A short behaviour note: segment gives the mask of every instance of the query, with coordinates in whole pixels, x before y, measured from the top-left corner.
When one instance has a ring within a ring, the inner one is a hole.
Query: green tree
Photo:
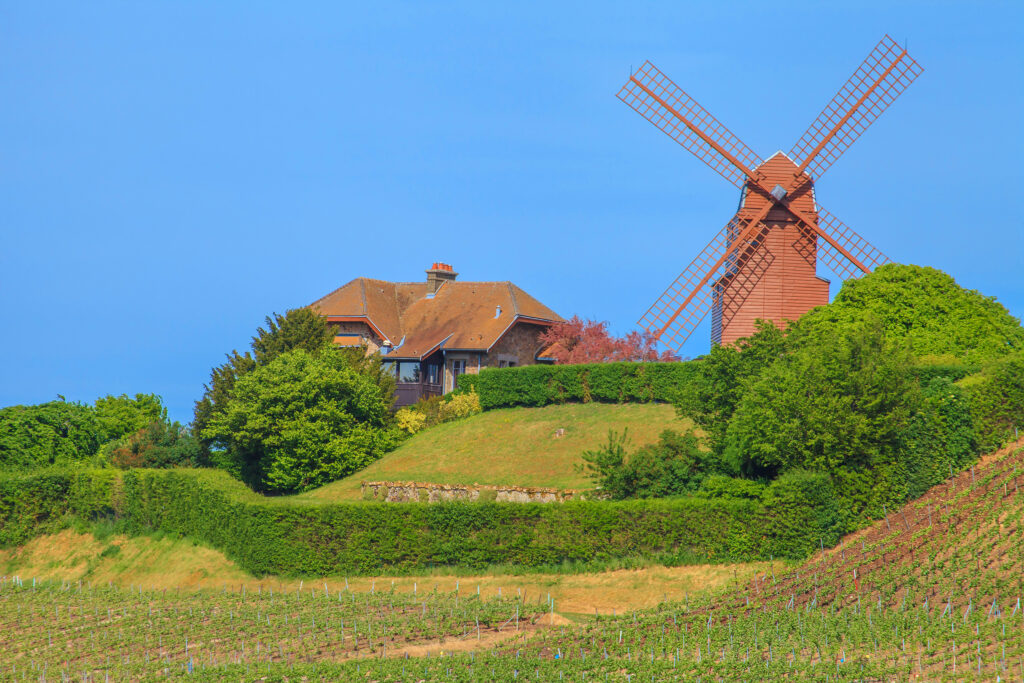
[[[779,356],[744,393],[727,428],[725,458],[747,476],[773,478],[787,471],[802,470],[827,473],[835,483],[835,487],[859,509],[874,508],[901,498],[895,470],[906,451],[904,435],[911,418],[921,407],[921,397],[908,351],[890,341],[879,322],[854,325],[846,334],[819,345],[802,347]]]
[[[201,436],[215,416],[223,414],[232,391],[238,379],[258,367],[268,363],[280,355],[295,349],[302,349],[314,355],[331,348],[333,333],[323,317],[308,309],[302,308],[289,310],[283,315],[276,313],[265,318],[265,326],[260,326],[251,341],[252,353],[233,350],[228,354],[226,363],[212,369],[209,383],[204,386],[203,396],[195,404],[192,427],[195,434],[200,435],[203,449],[208,456],[210,443]]]
[[[167,412],[160,397],[154,394],[140,394],[130,399],[125,393],[118,396],[108,395],[96,400],[94,404],[97,419],[101,427],[103,440],[117,439],[128,434],[134,433],[155,422],[167,422]]]
[[[276,313],[265,318],[265,327],[259,327],[251,343],[256,362],[260,365],[265,364],[282,354],[297,349],[302,349],[314,354],[321,352],[325,348],[329,348],[334,336],[333,332],[326,322],[325,318],[307,308],[288,310],[283,316]]]
[[[22,469],[51,465],[65,465],[83,461],[91,457],[105,440],[105,431],[92,406],[60,400],[36,405],[17,405],[0,409],[0,470]]]
[[[786,339],[783,333],[771,323],[757,321],[757,334],[741,340],[735,345],[715,345],[708,355],[695,361],[696,375],[692,381],[681,387],[676,406],[681,417],[689,418],[704,432],[706,445],[714,454],[723,455],[725,448],[726,434],[730,421],[743,396],[764,371],[782,355],[786,347]]]
[[[871,319],[879,322],[894,343],[905,343],[914,357],[947,356],[967,364],[976,364],[1024,350],[1024,327],[996,299],[959,286],[951,276],[934,268],[888,263],[865,277],[846,281],[832,303],[811,311],[791,327],[792,344],[820,343],[853,325]]]
[[[214,414],[200,436],[225,449],[225,464],[257,491],[288,492],[306,490],[335,480],[365,466],[393,447],[399,437],[389,410],[392,400],[373,376],[361,370],[349,354],[321,353],[315,355],[300,348],[283,354],[238,378],[223,411]]]

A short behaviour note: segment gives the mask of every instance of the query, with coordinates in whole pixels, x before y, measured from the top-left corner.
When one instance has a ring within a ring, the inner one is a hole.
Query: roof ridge
[[[400,347],[406,336],[405,325],[405,311],[399,307],[398,294],[397,283],[392,283],[392,293],[394,301],[395,312],[400,332],[402,336],[399,345]]]
[[[517,298],[514,290],[515,286],[511,281],[505,281],[507,287],[513,304],[513,309],[514,315],[519,315],[519,307]]]

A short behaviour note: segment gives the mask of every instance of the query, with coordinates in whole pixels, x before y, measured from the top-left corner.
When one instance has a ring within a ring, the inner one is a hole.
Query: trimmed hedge
[[[459,376],[459,392],[477,391],[483,410],[503,407],[524,406],[536,407],[567,402],[674,402],[679,389],[695,377],[696,367],[693,361],[660,363],[618,362],[613,363],[566,365],[536,365],[498,369],[485,369],[475,375],[467,374]]]
[[[817,543],[817,537],[793,543],[792,522],[779,518],[754,501],[726,501],[694,498],[616,502],[579,501],[560,504],[453,503],[425,504],[359,503],[316,505],[258,496],[223,472],[208,470],[132,470],[115,477],[108,471],[57,471],[0,479],[0,540],[6,545],[22,543],[34,535],[55,530],[72,515],[91,517],[113,514],[130,534],[159,530],[213,545],[254,575],[323,575],[421,569],[443,565],[479,569],[498,563],[537,568],[569,561],[587,563],[626,558],[656,558],[666,563],[762,559],[770,556],[799,558]]]

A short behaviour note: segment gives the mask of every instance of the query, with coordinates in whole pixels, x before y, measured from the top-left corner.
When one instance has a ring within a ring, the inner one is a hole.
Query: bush
[[[133,399],[124,394],[117,396],[109,395],[96,400],[94,406],[97,418],[103,431],[103,440],[107,441],[120,438],[143,429],[155,422],[167,422],[167,412],[163,405],[160,397],[154,394],[136,394]]]
[[[922,389],[922,404],[911,420],[905,435],[906,451],[896,475],[907,484],[901,494],[903,498],[914,498],[924,494],[928,489],[946,479],[953,472],[958,471],[971,462],[980,449],[969,400],[964,391],[947,376],[935,376],[925,383]]]
[[[427,419],[425,414],[417,410],[413,407],[408,407],[396,411],[396,426],[403,431],[409,434],[415,434],[422,430],[426,427]]]
[[[855,512],[881,510],[881,505],[901,499],[905,485],[898,477],[907,426],[921,401],[915,380],[908,374],[909,359],[888,341],[883,329],[876,325],[864,325],[824,346],[804,347],[783,355],[766,369],[742,396],[728,427],[724,457],[746,476],[772,479],[793,469],[828,473]]]
[[[30,406],[13,406],[0,409],[0,470],[13,470],[81,463],[104,465],[117,440],[147,429],[151,425],[157,425],[157,429],[168,427],[166,410],[163,406],[160,397],[153,394],[136,394],[133,399],[123,394],[119,396],[108,395],[97,400],[94,405],[56,401]]]
[[[704,477],[714,469],[707,454],[699,450],[697,438],[691,433],[681,434],[668,430],[663,431],[657,443],[643,446],[630,455],[626,453],[628,430],[620,434],[610,431],[608,443],[599,449],[584,452],[582,470],[592,479],[603,496],[613,499],[670,497],[695,491]]]
[[[537,568],[567,562],[598,562],[626,558],[653,558],[669,563],[766,559],[769,555],[797,558],[817,544],[817,525],[800,537],[798,521],[775,517],[797,514],[781,504],[775,512],[754,502],[689,498],[616,502],[579,501],[560,504],[476,503],[461,502],[409,505],[368,502],[328,505],[303,504],[287,499],[264,499],[219,470],[128,470],[113,478],[113,471],[48,471],[22,477],[0,477],[0,544],[13,545],[66,524],[69,515],[93,518],[111,514],[130,533],[163,531],[212,545],[252,574],[315,575],[417,571],[440,565],[479,570],[498,563]]]
[[[197,467],[210,465],[197,439],[177,422],[154,421],[136,432],[120,439],[110,442],[102,447],[98,459],[115,467],[123,469],[135,468]]]
[[[703,479],[696,494],[713,498],[718,498],[759,501],[764,493],[767,485],[762,481],[717,474],[712,474]]]
[[[468,374],[460,376],[458,393],[474,391],[479,395],[480,406],[484,410],[504,407],[523,406],[537,407],[568,402],[588,402],[592,401],[614,403],[639,402],[673,402],[677,396],[679,389],[693,378],[695,370],[693,362],[645,363],[618,362],[580,365],[537,365],[499,369],[485,369],[475,375]]]
[[[478,394],[471,389],[469,392],[449,396],[447,400],[441,403],[439,410],[439,421],[444,422],[451,421],[464,418],[481,412],[481,408]]]
[[[994,298],[959,286],[951,276],[933,268],[899,264],[886,264],[865,277],[846,280],[832,303],[812,311],[799,320],[794,327],[797,336],[823,339],[833,336],[853,324],[870,318],[879,321],[892,342],[905,345],[916,358],[943,356],[967,365],[975,365],[1024,350],[1024,327]]]
[[[65,465],[86,460],[94,455],[105,439],[105,431],[92,406],[62,401],[54,401],[32,406],[18,405],[0,409],[0,470],[28,469],[53,465]]]
[[[312,355],[301,349],[282,354],[238,378],[221,413],[215,413],[201,436],[226,449],[223,462],[256,490],[282,492],[307,490],[337,480],[365,466],[392,448],[399,438],[389,411],[393,396],[386,395],[372,373],[363,372],[348,355],[328,353]]]
[[[467,392],[451,393],[443,397],[438,396],[422,399],[415,404],[396,412],[396,423],[400,429],[410,434],[414,434],[425,429],[442,423],[464,418],[481,412],[480,402],[475,390],[471,388]]]
[[[822,546],[830,547],[836,543],[842,535],[854,527],[853,515],[844,509],[844,500],[831,478],[826,473],[795,470],[784,474],[772,482],[760,497],[767,511],[765,531],[781,555],[792,557],[806,557]]]
[[[1024,427],[1024,351],[988,362],[979,373],[965,378],[957,383],[969,400],[971,412],[982,451],[996,450],[1016,436],[1017,430]]]

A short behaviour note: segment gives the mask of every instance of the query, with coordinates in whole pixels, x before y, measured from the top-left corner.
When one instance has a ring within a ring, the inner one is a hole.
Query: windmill
[[[866,273],[889,260],[866,240],[822,208],[815,198],[814,184],[923,70],[888,34],[884,37],[787,154],[780,151],[764,161],[649,61],[634,73],[618,94],[619,98],[741,190],[740,209],[640,319],[639,324],[668,346],[679,350],[708,312],[712,312],[712,342],[729,343],[754,333],[756,319],[765,319],[782,326],[816,306],[828,303],[828,282],[815,275],[818,259],[843,280]]]

